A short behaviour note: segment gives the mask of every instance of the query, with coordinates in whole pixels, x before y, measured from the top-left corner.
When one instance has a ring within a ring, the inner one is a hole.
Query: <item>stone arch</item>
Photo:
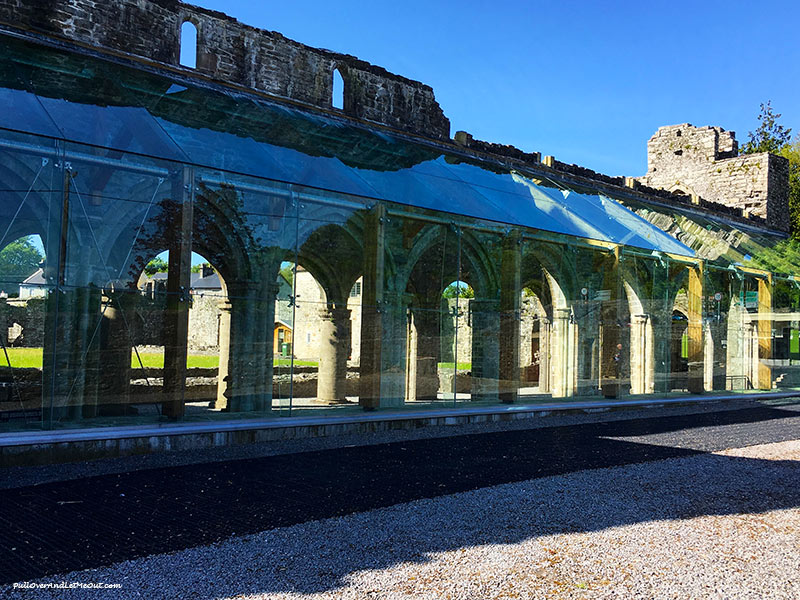
[[[454,363],[471,362],[472,399],[485,392],[477,381],[491,379],[497,384],[497,351],[492,352],[493,342],[499,335],[499,323],[490,322],[498,315],[500,286],[497,266],[493,264],[490,253],[478,236],[469,230],[447,225],[420,223],[408,246],[408,251],[394,276],[395,292],[409,304],[404,349],[406,368],[406,400],[436,401],[439,387],[438,365],[442,356],[443,335],[453,335]],[[470,285],[475,293],[475,298],[455,301],[443,301],[442,295],[446,287],[456,280]],[[463,351],[458,348],[470,348],[469,356]],[[450,384],[445,384],[446,392],[453,389]]]
[[[682,371],[675,371],[680,365],[674,346],[673,314],[676,308],[679,291],[688,284],[690,266],[658,255],[651,257],[634,257],[620,265],[620,273],[630,318],[629,348],[627,358],[630,375],[632,393],[668,392],[685,378]],[[678,308],[688,320],[688,305]]]
[[[360,311],[360,303],[352,310],[348,305],[351,289],[360,276],[363,268],[363,245],[358,233],[358,219],[351,215],[346,219],[334,213],[320,220],[327,223],[305,234],[292,262],[296,261],[313,279],[320,290],[320,300],[311,306],[302,296],[303,292],[298,289],[296,318],[294,322],[295,330],[299,330],[303,323],[314,332],[306,332],[316,340],[313,347],[318,355],[317,384],[317,401],[334,404],[347,402],[348,385],[347,380],[348,363],[355,343],[360,348],[360,327],[354,327],[354,309]],[[356,314],[355,323],[360,325],[360,314]],[[298,286],[301,280],[299,274],[296,280]]]
[[[499,277],[489,254],[477,238],[468,231],[454,231],[449,226],[434,224],[425,224],[415,236],[403,266],[394,275],[397,292],[408,291],[421,299],[437,301],[445,287],[451,282],[458,280],[466,282],[474,289],[477,297],[489,298],[494,296],[499,288]],[[420,266],[425,255],[433,253],[441,253],[441,259],[436,263],[437,273],[420,272]],[[456,242],[448,240],[449,235],[454,235]],[[462,253],[458,257],[458,247]],[[429,277],[432,273],[436,278]]]
[[[38,235],[46,244],[47,238],[49,211],[49,201],[41,192],[35,189],[33,183],[41,174],[51,164],[50,159],[41,158],[37,164],[41,166],[41,170],[31,167],[16,154],[12,153],[0,152],[0,178],[9,190],[20,190],[20,192],[1,192],[0,196],[3,200],[0,216],[0,246],[26,235]],[[17,204],[8,203],[7,197],[20,196]]]
[[[347,303],[347,299],[353,284],[360,276],[363,265],[363,245],[351,229],[333,222],[316,229],[299,248],[297,254],[297,262],[312,273],[325,292],[327,305],[340,306]]]

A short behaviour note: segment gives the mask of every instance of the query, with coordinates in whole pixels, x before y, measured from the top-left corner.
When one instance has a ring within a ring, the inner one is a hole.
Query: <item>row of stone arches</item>
[[[217,408],[234,413],[274,409],[276,301],[303,302],[295,290],[280,299],[278,277],[287,263],[309,274],[321,292],[311,303],[318,313],[314,323],[319,338],[317,398],[327,403],[342,402],[355,395],[363,409],[458,397],[459,354],[455,353],[452,389],[442,384],[443,325],[454,317],[442,302],[443,291],[453,282],[466,282],[475,295],[465,304],[470,328],[468,398],[472,401],[515,401],[522,390],[559,397],[636,394],[725,388],[734,355],[741,357],[737,368],[756,388],[765,384],[760,361],[766,357],[761,319],[736,304],[730,276],[724,295],[727,306],[716,323],[706,319],[695,298],[704,285],[697,266],[656,256],[638,257],[582,241],[544,240],[534,232],[498,228],[379,204],[371,206],[284,185],[213,183],[204,174],[181,168],[148,175],[141,171],[105,173],[102,167],[43,164],[39,159],[2,154],[0,173],[9,183],[0,224],[8,236],[41,235],[48,256],[43,275],[49,290],[42,378],[53,382],[41,395],[66,418],[95,415],[94,407],[129,387],[133,313],[139,276],[153,256],[169,252],[163,327],[164,366],[161,390],[165,414],[176,418],[185,410],[191,251],[202,255],[221,277]],[[358,331],[354,331],[351,293],[357,281],[362,289]],[[64,187],[29,185],[42,167]],[[676,385],[677,365],[686,358],[686,385]],[[355,366],[358,376],[357,395],[348,381],[348,370]],[[349,365],[355,338],[360,348],[358,365]],[[686,337],[688,351],[675,352],[675,340]],[[768,288],[761,277],[755,284],[764,296]],[[744,336],[731,351],[732,336]],[[685,287],[686,307],[678,300]]]

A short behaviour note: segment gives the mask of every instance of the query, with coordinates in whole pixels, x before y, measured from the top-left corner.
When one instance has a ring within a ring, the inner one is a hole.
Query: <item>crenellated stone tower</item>
[[[788,191],[788,162],[785,158],[767,153],[740,155],[734,132],[718,127],[696,127],[686,123],[659,128],[648,143],[648,172],[638,179],[644,185],[692,197],[696,204],[701,199],[741,209],[742,216],[757,216],[765,219],[768,226],[783,231],[789,231]]]

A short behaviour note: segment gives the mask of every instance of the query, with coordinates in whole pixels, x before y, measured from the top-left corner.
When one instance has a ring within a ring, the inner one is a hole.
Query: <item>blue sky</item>
[[[488,141],[515,145],[527,151],[538,151],[612,175],[642,175],[646,169],[646,141],[660,125],[690,122],[697,126],[716,125],[736,131],[741,142],[755,126],[760,103],[770,100],[785,124],[800,133],[800,0],[781,0],[765,3],[750,1],[608,1],[488,2],[479,0],[382,2],[342,1],[257,2],[245,0],[193,0],[198,5],[225,12],[245,23],[280,32],[303,43],[347,53],[432,86],[455,131],[461,129]]]

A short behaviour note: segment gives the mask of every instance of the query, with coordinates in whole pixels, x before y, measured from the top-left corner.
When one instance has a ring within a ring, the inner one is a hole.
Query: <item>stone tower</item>
[[[743,216],[757,216],[765,219],[768,226],[783,231],[789,230],[788,189],[788,162],[785,158],[767,153],[739,155],[735,133],[719,127],[696,127],[684,122],[684,124],[660,127],[648,143],[648,171],[639,181],[645,185],[689,196],[697,203],[701,199],[733,207],[742,211]]]

